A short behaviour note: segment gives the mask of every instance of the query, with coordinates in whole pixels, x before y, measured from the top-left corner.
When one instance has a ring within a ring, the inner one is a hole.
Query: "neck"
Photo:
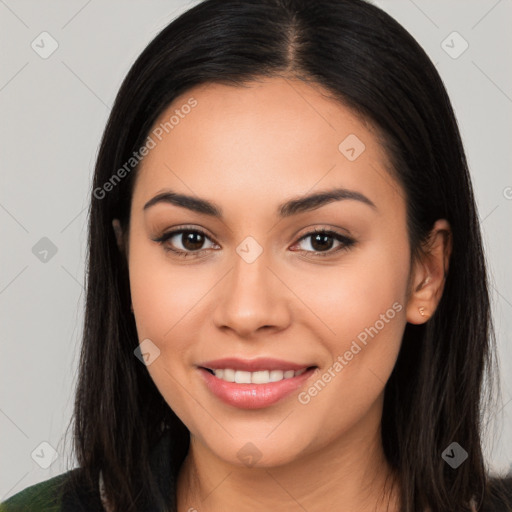
[[[395,476],[385,458],[382,446],[379,424],[372,432],[358,424],[342,438],[330,443],[323,449],[295,459],[291,462],[277,467],[243,467],[230,464],[220,458],[195,437],[191,435],[190,449],[180,471],[177,489],[178,510],[195,510],[203,512],[217,512],[231,509],[234,503],[238,512],[265,510],[301,511],[316,512],[331,510],[342,512],[394,512],[398,511],[398,486],[391,488],[391,483],[396,482]]]

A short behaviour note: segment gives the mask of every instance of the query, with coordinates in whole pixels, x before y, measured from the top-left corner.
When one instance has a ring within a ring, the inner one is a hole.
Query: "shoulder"
[[[54,477],[26,488],[11,497],[4,502],[0,503],[0,512],[19,512],[33,510],[43,510],[47,512],[61,511],[62,493],[65,482],[67,481],[72,470],[68,472]]]
[[[32,512],[36,511],[47,512],[62,512],[84,510],[90,511],[95,510],[103,510],[99,501],[99,491],[88,489],[83,480],[82,469],[76,468],[24,489],[0,504],[0,512]]]
[[[487,496],[482,509],[482,512],[512,512],[512,476],[508,476],[503,478],[495,477],[491,477],[488,482]]]

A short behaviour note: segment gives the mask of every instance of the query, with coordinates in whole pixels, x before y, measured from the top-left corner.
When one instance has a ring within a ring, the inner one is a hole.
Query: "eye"
[[[206,240],[211,241],[210,237],[204,232],[196,228],[182,228],[164,234],[160,238],[154,239],[154,241],[160,243],[166,252],[172,252],[181,257],[187,257],[191,255],[195,257],[210,249],[215,247],[204,248],[202,247]],[[213,246],[217,245],[212,242]]]
[[[340,251],[348,249],[355,244],[355,240],[333,230],[319,229],[315,229],[300,238],[297,244],[310,239],[309,243],[304,245],[309,245],[313,250],[300,250],[297,252],[311,253],[315,256],[319,256],[324,257]],[[332,250],[333,244],[337,241],[339,244],[336,249]]]
[[[180,257],[198,257],[209,250],[219,247],[205,232],[197,228],[192,228],[184,227],[164,234],[160,237],[152,240],[161,244],[166,252],[171,252]],[[308,245],[313,249],[298,249],[297,252],[307,253],[322,257],[331,255],[342,250],[347,250],[356,243],[355,240],[335,231],[326,229],[316,229],[304,235],[296,242],[295,246],[299,245],[306,240],[311,239]],[[206,241],[210,241],[211,247],[204,248],[203,246]],[[333,251],[332,248],[335,242],[338,242],[338,246]]]

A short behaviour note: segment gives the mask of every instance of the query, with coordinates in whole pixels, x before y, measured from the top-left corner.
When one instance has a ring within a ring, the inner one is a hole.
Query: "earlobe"
[[[407,306],[407,322],[414,324],[423,324],[431,317],[435,308],[433,298],[435,294],[432,275],[428,275],[428,269],[424,267],[422,275],[427,274],[426,276],[422,278],[420,283],[415,285]]]
[[[451,241],[451,232],[449,224],[446,220],[440,219],[435,223],[428,240],[422,250],[422,255],[416,263],[413,270],[411,291],[407,307],[407,322],[414,324],[423,324],[434,314],[443,293],[452,248]]]

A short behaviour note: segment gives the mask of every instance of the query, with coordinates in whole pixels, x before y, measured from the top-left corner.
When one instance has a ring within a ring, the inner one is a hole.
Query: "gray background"
[[[0,499],[4,499],[26,487],[59,474],[75,464],[70,455],[70,438],[63,438],[71,413],[83,315],[84,295],[83,285],[88,194],[100,137],[119,86],[134,59],[167,23],[196,2],[149,0],[84,1],[0,0],[1,66],[0,70],[1,162],[0,210],[1,240],[0,282],[1,342],[0,373]],[[405,0],[374,1],[407,28],[430,55],[446,85],[458,119],[473,178],[493,283],[492,292],[504,392],[486,438],[486,455],[493,471],[508,471],[512,461],[512,365],[510,337],[512,324],[511,219],[512,210],[511,137],[512,97],[511,39],[512,0],[445,1]],[[39,52],[51,50],[50,36],[39,36],[46,30],[59,45],[55,52],[44,60],[31,46],[33,40]],[[41,238],[47,237],[58,251],[53,255],[40,252],[49,244]],[[40,467],[53,461],[50,448],[41,442],[49,443],[59,455],[47,469]],[[455,59],[465,42],[457,36],[449,36],[456,30],[470,46]]]

